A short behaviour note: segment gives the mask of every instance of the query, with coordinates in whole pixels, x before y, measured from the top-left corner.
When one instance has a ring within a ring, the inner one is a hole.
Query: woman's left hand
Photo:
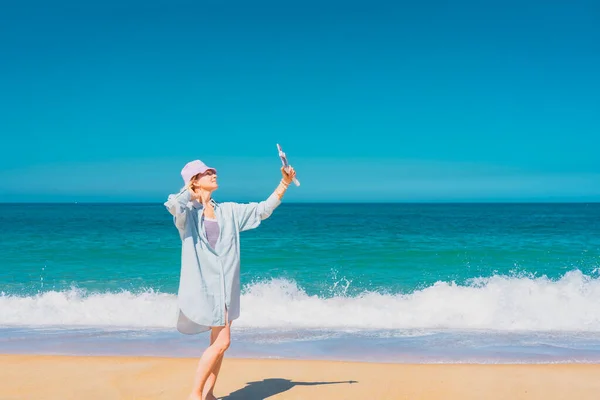
[[[286,167],[282,167],[281,170],[284,183],[288,184],[288,185],[292,182],[296,175],[294,168],[290,166],[286,171]]]

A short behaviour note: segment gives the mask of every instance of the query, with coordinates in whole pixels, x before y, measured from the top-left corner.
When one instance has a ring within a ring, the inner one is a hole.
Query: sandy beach
[[[246,359],[225,359],[215,394],[221,399],[387,399],[567,399],[598,399],[600,395],[600,364],[498,365],[414,364],[416,365],[317,361]],[[136,357],[1,355],[0,360],[0,399],[170,399],[185,399],[191,383],[197,360],[183,358]]]

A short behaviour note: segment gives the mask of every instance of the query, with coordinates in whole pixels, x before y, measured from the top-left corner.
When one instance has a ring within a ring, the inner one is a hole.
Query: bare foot
[[[193,393],[189,395],[188,400],[202,400],[201,396],[198,395]]]

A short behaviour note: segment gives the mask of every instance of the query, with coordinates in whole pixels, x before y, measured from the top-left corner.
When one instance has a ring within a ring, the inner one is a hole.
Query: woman
[[[181,172],[185,185],[178,194],[170,195],[165,205],[173,217],[182,241],[181,273],[178,294],[178,313],[177,330],[185,334],[195,334],[210,330],[210,345],[203,354],[199,362],[190,399],[215,399],[213,391],[224,353],[229,348],[231,322],[240,316],[240,232],[258,227],[263,219],[268,218],[280,203],[283,196],[296,174],[293,168],[286,169],[282,167],[282,180],[268,199],[259,203],[240,204],[231,202],[217,203],[212,199],[212,192],[218,188],[216,169],[208,167],[201,160],[194,160],[185,165]]]

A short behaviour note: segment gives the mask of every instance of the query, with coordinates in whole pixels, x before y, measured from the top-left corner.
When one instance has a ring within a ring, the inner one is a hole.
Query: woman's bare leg
[[[212,328],[211,337],[214,335],[216,340],[205,350],[199,362],[194,382],[192,393],[190,396],[191,399],[202,399],[202,394],[208,378],[215,368],[230,344],[230,330],[231,322],[228,322],[226,326]]]
[[[217,400],[213,393],[216,382],[224,356],[222,354],[218,359],[211,372],[205,384],[203,391],[203,399],[210,400]],[[212,330],[211,333],[210,343],[211,345],[215,342],[217,335],[216,336]]]

